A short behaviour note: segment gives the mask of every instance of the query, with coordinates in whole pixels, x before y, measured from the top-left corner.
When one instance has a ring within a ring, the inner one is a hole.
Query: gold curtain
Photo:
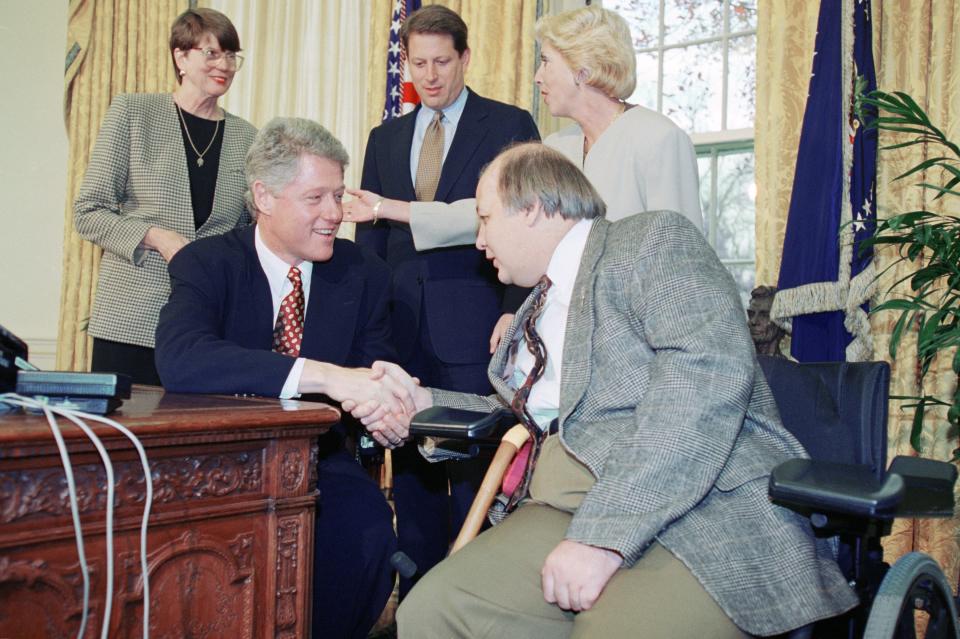
[[[536,19],[536,0],[505,0],[499,3],[486,0],[427,0],[423,4],[442,4],[457,12],[465,21],[469,30],[468,42],[471,50],[471,61],[466,76],[467,84],[480,95],[531,110],[533,103],[533,77],[535,70],[533,30]],[[371,128],[380,123],[385,99],[387,38],[393,7],[393,0],[373,0],[371,9],[367,109],[367,119]]]
[[[757,194],[756,205],[756,285],[776,285],[777,281],[807,92],[820,2],[796,2],[792,0],[771,0],[758,3],[755,153]]]
[[[872,4],[878,88],[885,91],[904,91],[911,95],[949,139],[960,142],[960,43],[957,38],[956,25],[960,23],[960,0],[886,0]],[[934,174],[893,182],[893,178],[922,161],[939,153],[939,149],[913,147],[906,149],[880,151],[877,182],[877,205],[879,218],[922,208],[959,215],[960,209],[955,198],[946,197],[934,203],[931,192],[917,187],[921,181],[942,181],[942,176]],[[871,327],[874,337],[875,359],[888,359],[892,365],[891,394],[900,395],[931,394],[940,397],[952,397],[958,380],[951,370],[949,357],[941,357],[931,369],[921,387],[918,376],[915,335],[906,336],[895,358],[890,359],[888,344],[897,315],[890,312],[872,316]],[[948,520],[908,520],[898,522],[885,547],[890,560],[912,550],[921,550],[932,555],[944,568],[948,582],[956,584],[960,567],[960,548],[958,544],[958,522],[957,518]],[[926,416],[922,456],[947,460],[958,445],[957,432],[947,426],[945,410],[934,409]],[[889,444],[890,455],[913,454],[909,444],[912,410],[901,409],[899,400],[890,403]],[[910,270],[899,265],[882,277],[878,290],[885,291]],[[878,252],[875,261],[879,271],[890,265],[894,257],[888,252]],[[880,147],[904,140],[900,137],[881,131]]]
[[[89,342],[85,329],[92,305],[101,250],[92,244],[81,240],[74,230],[72,203],[81,183],[102,119],[113,96],[118,93],[173,91],[175,79],[167,45],[170,27],[175,18],[188,7],[188,0],[71,0],[68,11],[67,50],[65,77],[64,113],[69,145],[63,267],[58,344],[57,365],[58,370],[86,370],[89,365]]]

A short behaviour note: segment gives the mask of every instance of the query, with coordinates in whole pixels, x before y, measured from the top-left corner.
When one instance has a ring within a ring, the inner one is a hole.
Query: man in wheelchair
[[[611,224],[603,218],[605,205],[582,173],[560,154],[539,144],[523,144],[506,150],[484,171],[477,192],[480,228],[476,246],[494,262],[502,282],[535,287],[493,357],[488,374],[498,394],[486,397],[421,388],[395,365],[379,364],[377,369],[408,386],[419,411],[433,405],[482,410],[510,406],[533,436],[513,494],[503,501],[494,518],[503,520],[424,576],[398,609],[400,637],[514,637],[565,636],[736,637],[783,633],[855,607],[858,599],[835,563],[829,540],[816,538],[807,519],[768,500],[766,487],[771,470],[785,460],[806,456],[803,448],[781,424],[775,403],[757,360],[735,283],[703,237],[682,215],[663,211],[642,213]],[[367,403],[353,411],[381,440],[393,443],[404,434],[405,421]]]

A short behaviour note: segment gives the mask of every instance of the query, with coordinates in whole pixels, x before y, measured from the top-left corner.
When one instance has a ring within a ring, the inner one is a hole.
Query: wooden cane
[[[516,454],[529,437],[529,433],[524,426],[518,424],[513,427],[503,436],[493,459],[486,472],[481,485],[466,517],[463,525],[450,551],[450,555],[457,551],[477,536],[490,507],[499,492],[503,478]]]

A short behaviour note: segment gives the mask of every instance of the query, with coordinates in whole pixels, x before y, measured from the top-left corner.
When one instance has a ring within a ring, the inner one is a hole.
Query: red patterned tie
[[[293,357],[299,357],[303,333],[304,309],[304,297],[300,270],[296,267],[291,267],[287,277],[292,284],[293,289],[282,301],[275,325],[273,336],[273,351]]]

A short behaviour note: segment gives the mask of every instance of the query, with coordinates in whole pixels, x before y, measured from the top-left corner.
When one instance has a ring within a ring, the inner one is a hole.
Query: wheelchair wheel
[[[898,560],[884,578],[869,615],[863,639],[899,639],[915,637],[915,611],[923,611],[929,615],[926,639],[959,639],[957,616],[951,589],[937,563],[928,555],[914,551]]]

